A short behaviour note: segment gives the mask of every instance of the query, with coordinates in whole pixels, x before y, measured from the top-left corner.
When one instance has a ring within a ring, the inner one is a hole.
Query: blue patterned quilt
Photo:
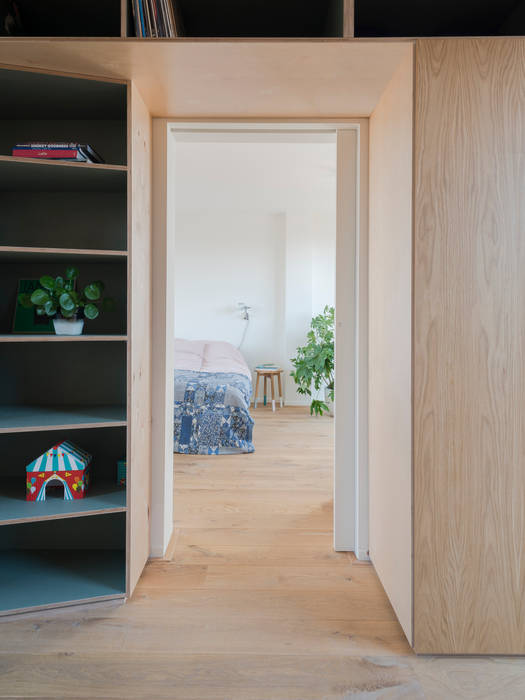
[[[249,414],[249,410],[252,388],[250,379],[243,374],[231,373],[214,373],[183,370],[176,370],[174,386],[174,452],[189,454],[228,454],[254,451],[252,440],[253,420]]]

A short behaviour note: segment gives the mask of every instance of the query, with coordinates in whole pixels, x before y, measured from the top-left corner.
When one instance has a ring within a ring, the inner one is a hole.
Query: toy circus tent
[[[92,457],[73,443],[69,441],[62,441],[52,447],[29,464],[26,468],[27,500],[34,501],[45,501],[47,485],[63,486],[64,500],[70,500],[83,498],[89,485],[89,469]]]

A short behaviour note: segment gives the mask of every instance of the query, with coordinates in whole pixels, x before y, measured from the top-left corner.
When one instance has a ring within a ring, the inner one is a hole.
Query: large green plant
[[[41,288],[37,289],[31,294],[20,294],[18,298],[19,303],[25,308],[31,308],[35,305],[37,315],[53,317],[58,316],[68,319],[75,317],[81,311],[85,318],[92,320],[98,317],[100,310],[111,310],[114,306],[113,300],[107,297],[103,298],[104,285],[102,281],[91,282],[78,292],[75,288],[77,279],[79,274],[77,268],[71,267],[66,270],[65,277],[59,276],[55,278],[49,275],[42,276],[39,281]]]
[[[296,383],[298,394],[312,396],[312,387],[317,394],[323,387],[327,388],[329,398],[334,401],[334,328],[335,312],[334,307],[325,306],[324,311],[312,319],[305,346],[297,348],[297,355],[291,361],[295,368],[291,375]],[[329,409],[325,401],[315,398],[311,401],[310,414],[321,415]]]

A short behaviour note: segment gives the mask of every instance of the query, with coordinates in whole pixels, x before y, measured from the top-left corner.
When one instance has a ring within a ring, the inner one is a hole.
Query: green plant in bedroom
[[[325,306],[323,312],[312,319],[306,345],[297,348],[297,355],[291,361],[295,368],[291,375],[297,385],[298,394],[312,396],[312,389],[318,396],[321,389],[325,388],[325,401],[317,398],[312,399],[310,406],[310,414],[321,415],[325,412],[330,412],[330,408],[326,401],[334,402],[334,364],[335,308],[330,306]]]
[[[103,297],[104,283],[99,280],[89,283],[79,290],[75,289],[79,271],[73,267],[68,267],[64,277],[47,275],[42,276],[39,281],[41,287],[29,294],[20,294],[17,299],[24,308],[36,307],[36,313],[40,316],[47,316],[53,319],[56,334],[67,335],[80,335],[83,329],[84,319],[93,320],[97,318],[101,311],[108,311],[114,309],[114,300],[108,297]]]

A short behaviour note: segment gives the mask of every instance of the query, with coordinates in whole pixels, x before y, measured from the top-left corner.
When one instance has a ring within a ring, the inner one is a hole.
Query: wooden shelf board
[[[127,187],[127,166],[96,164],[76,163],[43,159],[34,159],[18,158],[0,155],[0,189],[4,192],[61,192],[90,191],[125,192]]]
[[[88,516],[119,512],[124,512],[126,508],[126,489],[111,483],[98,482],[93,484],[85,498],[77,500],[69,501],[53,497],[43,502],[28,502],[25,498],[25,488],[24,473],[17,477],[11,477],[0,482],[0,526],[19,523]]]
[[[127,335],[91,335],[87,334],[78,336],[34,335],[0,334],[0,343],[53,342],[127,342]]]
[[[0,405],[0,433],[28,432],[59,429],[116,427],[126,425],[126,410],[124,406],[34,406],[14,405],[10,406]]]
[[[60,604],[89,602],[95,599],[120,597],[125,594],[125,553],[119,550],[57,550],[4,550],[0,552],[0,614],[20,612]]]
[[[112,259],[126,258],[128,254],[127,251],[121,250],[80,249],[68,248],[50,248],[27,246],[14,246],[0,245],[0,260],[5,261],[12,261],[27,260],[34,261],[56,259],[61,260],[65,257],[70,258],[77,257],[86,262],[93,261],[102,261]]]
[[[59,160],[53,159],[35,158],[17,157],[5,155],[0,155],[0,162],[11,163],[37,164],[42,166],[65,167],[72,167],[78,169],[97,170],[108,171],[127,172],[128,169],[126,165],[116,165],[103,163],[93,163],[78,161]]]

